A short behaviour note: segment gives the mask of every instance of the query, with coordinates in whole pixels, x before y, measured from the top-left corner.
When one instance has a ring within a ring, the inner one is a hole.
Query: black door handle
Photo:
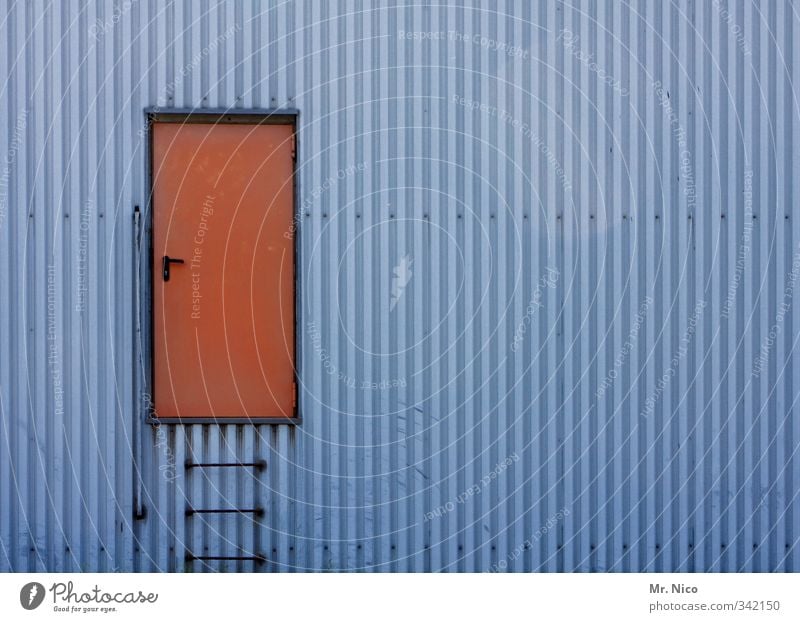
[[[162,260],[163,280],[168,282],[170,278],[170,263],[184,264],[184,260],[182,259],[171,258],[167,255],[165,255]]]

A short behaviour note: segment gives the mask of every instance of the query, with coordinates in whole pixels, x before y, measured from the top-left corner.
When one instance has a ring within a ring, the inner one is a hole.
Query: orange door
[[[155,123],[153,127],[153,298],[155,415],[160,418],[288,418],[294,416],[294,257],[292,237],[293,201],[293,127],[285,125]]]

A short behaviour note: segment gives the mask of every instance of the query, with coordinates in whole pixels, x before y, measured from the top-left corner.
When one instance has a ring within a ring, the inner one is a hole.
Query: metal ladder
[[[235,520],[245,516],[253,522],[254,534],[259,530],[258,522],[265,517],[265,509],[254,502],[248,507],[201,507],[190,500],[187,492],[185,515],[187,533],[193,530],[193,520],[205,520],[205,516],[233,516]],[[213,474],[221,469],[225,470],[230,469],[235,473],[234,477],[247,476],[248,470],[253,469],[252,476],[257,479],[268,467],[265,459],[256,459],[251,462],[197,462],[187,459],[184,464],[186,482],[199,475],[212,482]],[[187,571],[195,571],[198,564],[202,564],[206,569],[215,570],[210,564],[214,562],[248,562],[253,564],[253,570],[260,570],[267,561],[266,555],[257,551],[244,551],[242,545],[236,545],[238,555],[222,555],[200,554],[190,551],[187,545],[185,552],[185,562]],[[187,488],[191,490],[191,485]]]

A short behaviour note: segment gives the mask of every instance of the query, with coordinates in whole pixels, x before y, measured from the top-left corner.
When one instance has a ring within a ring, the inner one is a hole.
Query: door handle
[[[167,255],[164,255],[162,260],[162,264],[163,278],[164,281],[169,281],[170,277],[170,263],[185,264],[183,259],[172,258]]]

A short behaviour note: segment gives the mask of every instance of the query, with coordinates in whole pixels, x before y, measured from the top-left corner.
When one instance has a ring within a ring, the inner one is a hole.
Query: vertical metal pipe
[[[142,393],[141,380],[142,374],[141,343],[141,259],[140,210],[138,204],[134,208],[133,220],[134,262],[133,295],[135,320],[134,331],[134,348],[135,358],[133,387],[134,385],[134,408],[132,425],[133,451],[133,471],[135,479],[134,494],[134,511],[137,518],[142,517],[142,478],[141,474],[142,412],[141,405]]]

